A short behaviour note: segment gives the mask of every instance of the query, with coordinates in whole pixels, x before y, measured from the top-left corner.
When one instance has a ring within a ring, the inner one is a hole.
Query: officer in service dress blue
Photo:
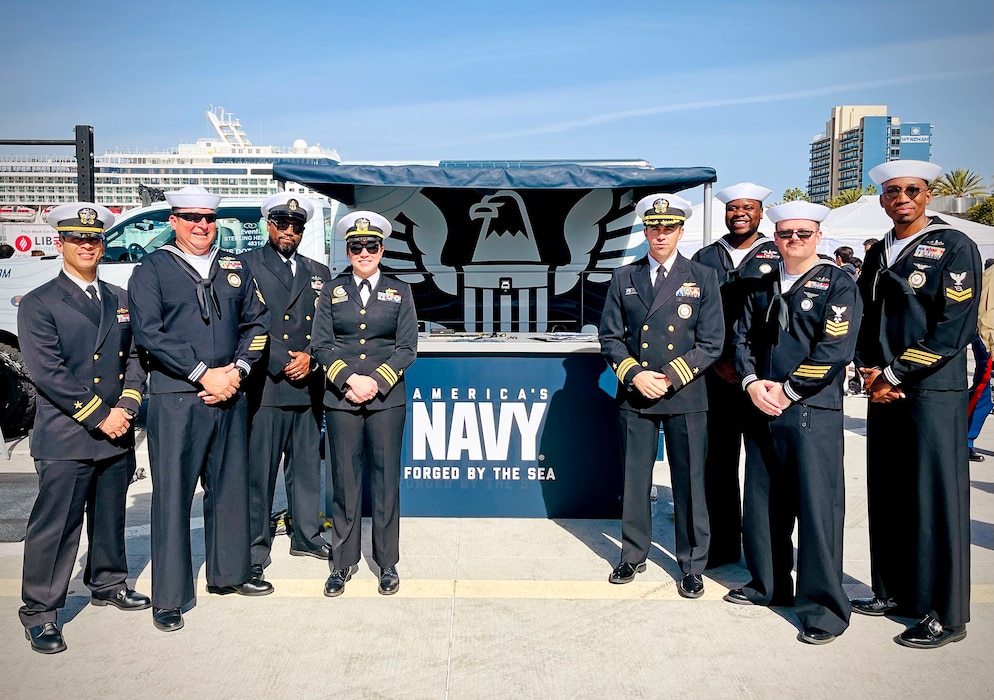
[[[288,506],[287,516],[291,555],[330,559],[330,545],[322,538],[320,458],[323,376],[312,354],[311,335],[314,314],[321,291],[331,276],[328,266],[300,255],[297,250],[314,211],[312,203],[296,194],[283,192],[268,198],[261,207],[269,238],[268,244],[244,253],[240,258],[254,277],[270,311],[270,343],[247,380],[250,408],[249,452],[250,510],[252,542],[251,553],[253,571],[259,576],[269,563],[272,540],[270,521],[278,472],[282,460]],[[305,235],[322,236],[320,229]]]
[[[410,285],[379,271],[385,241],[393,229],[385,217],[370,211],[355,211],[341,218],[335,230],[345,238],[351,268],[325,286],[317,306],[312,335],[312,348],[326,378],[324,401],[327,431],[326,454],[330,457],[333,491],[331,572],[323,590],[328,597],[341,595],[360,558],[363,472],[369,471],[372,508],[372,556],[379,568],[379,594],[396,594],[400,583],[396,565],[399,559],[399,498],[401,449],[406,416],[406,388],[403,373],[417,358],[418,324]]]
[[[740,386],[741,379],[734,370],[734,345],[732,335],[734,323],[741,317],[745,300],[761,278],[779,264],[780,254],[774,241],[759,231],[763,216],[763,203],[772,190],[745,181],[720,190],[714,195],[725,207],[725,223],[728,233],[713,243],[697,251],[691,259],[715,269],[721,288],[726,334],[722,356],[705,374],[708,396],[708,447],[705,471],[705,487],[711,535],[708,562],[709,568],[740,561],[741,556],[742,498],[739,480],[740,449],[742,442],[745,419],[751,405]]]
[[[216,594],[267,595],[274,588],[253,574],[250,565],[250,538],[248,506],[247,401],[239,387],[267,346],[269,316],[261,293],[240,259],[216,248],[216,209],[220,198],[197,185],[165,193],[172,210],[169,219],[175,238],[143,258],[130,279],[129,292],[135,338],[149,371],[148,437],[153,486],[151,509],[151,544],[153,624],[162,631],[176,631],[184,625],[182,610],[195,602],[190,530],[191,506],[198,481],[204,485],[203,501],[207,591]]]
[[[870,395],[867,417],[867,478],[872,597],[853,601],[853,611],[867,615],[900,614],[919,618],[919,622],[894,639],[903,646],[933,649],[964,638],[970,610],[970,483],[967,435],[968,389],[966,348],[976,335],[982,275],[981,258],[976,244],[953,224],[925,213],[932,196],[928,186],[941,172],[941,166],[923,161],[897,160],[874,167],[868,175],[883,188],[879,202],[895,226],[868,250],[858,284],[866,309],[855,358]]]
[[[21,621],[34,651],[55,654],[67,649],[56,622],[58,609],[64,606],[80,540],[84,511],[87,515],[87,553],[82,579],[91,592],[91,604],[131,611],[150,607],[150,600],[127,585],[128,569],[124,536],[127,488],[135,471],[133,423],[140,407],[145,376],[134,347],[126,291],[97,279],[97,267],[104,250],[104,231],[116,218],[107,208],[86,201],[55,207],[47,220],[58,232],[56,248],[63,257],[63,269],[56,278],[25,294],[18,308],[18,330],[25,365],[38,393],[31,448],[39,478],[39,492],[28,521],[24,550]]]
[[[747,299],[734,329],[735,369],[752,404],[746,425],[746,466],[743,533],[746,563],[752,577],[747,586],[729,591],[724,600],[743,605],[793,605],[802,627],[798,640],[815,645],[830,643],[849,626],[850,605],[842,585],[843,525],[845,504],[843,462],[843,400],[847,367],[854,353],[862,306],[852,277],[833,262],[819,257],[820,224],[831,210],[821,205],[797,200],[770,208],[766,214],[776,227],[776,244],[783,260],[774,271],[765,275]],[[791,535],[797,522],[797,576],[795,597],[791,572],[795,561]]]
[[[720,356],[724,338],[724,322],[718,281],[713,269],[685,258],[676,249],[692,209],[689,201],[673,194],[654,194],[641,199],[636,206],[650,250],[646,257],[613,271],[599,328],[601,350],[620,381],[617,394],[624,468],[621,563],[610,573],[609,582],[621,584],[632,581],[637,573],[644,571],[652,534],[650,490],[661,425],[664,433],[667,458],[670,467],[675,516],[676,558],[683,576],[677,590],[683,597],[698,598],[705,591],[702,575],[708,558],[709,534],[708,515],[704,491],[704,467],[707,445],[707,394],[700,374]]]

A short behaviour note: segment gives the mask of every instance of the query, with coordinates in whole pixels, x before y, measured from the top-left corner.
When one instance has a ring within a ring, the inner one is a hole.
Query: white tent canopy
[[[821,226],[824,235],[818,251],[831,256],[838,247],[846,245],[852,247],[857,258],[863,258],[863,241],[869,238],[881,239],[893,225],[880,205],[878,195],[864,195],[856,202],[832,210]],[[988,226],[927,209],[928,216],[938,216],[969,236],[977,244],[983,260],[994,257],[994,227]],[[685,224],[685,234],[679,245],[680,251],[688,257],[703,245],[703,203],[694,206],[694,213]],[[724,223],[724,204],[713,198],[711,242],[728,233]],[[772,235],[774,227],[765,217],[759,229],[768,235]]]

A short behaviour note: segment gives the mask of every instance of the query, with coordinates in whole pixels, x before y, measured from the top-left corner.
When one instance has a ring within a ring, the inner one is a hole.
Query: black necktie
[[[292,266],[290,260],[287,259],[282,261],[285,263],[280,271],[281,281],[289,288],[292,286],[293,278]]]
[[[371,296],[371,285],[368,279],[363,279],[360,283],[359,288],[360,298],[364,307],[367,305],[369,297]],[[364,288],[366,291],[366,295],[363,299],[363,292]]]
[[[656,278],[653,287],[654,293],[654,297],[658,295],[663,285],[663,283],[666,277],[666,271],[664,267],[660,265],[657,270]]]
[[[100,303],[96,290],[94,285],[88,285],[85,290],[88,297],[99,307]]]
[[[288,258],[285,262],[291,279],[294,277],[293,267],[292,260]]]

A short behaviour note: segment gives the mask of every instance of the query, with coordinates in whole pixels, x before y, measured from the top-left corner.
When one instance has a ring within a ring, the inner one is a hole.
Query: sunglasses
[[[789,240],[796,234],[799,239],[804,240],[808,239],[817,232],[813,230],[803,229],[794,229],[792,230],[786,230],[776,231],[777,238],[785,240]]]
[[[291,227],[294,234],[302,234],[305,225],[302,222],[286,220],[287,219],[270,219],[269,223],[273,224],[277,230],[282,232],[286,230]]]
[[[364,243],[358,242],[352,242],[348,244],[348,250],[353,255],[360,255],[364,249],[371,254],[376,254],[381,248],[381,244],[377,241],[369,241]]]
[[[217,217],[216,213],[211,213],[207,214],[188,212],[175,212],[173,215],[188,222],[196,224],[203,220],[205,220],[208,224],[216,222]]]
[[[895,200],[902,192],[907,195],[909,199],[915,199],[916,197],[927,189],[917,186],[910,186],[903,188],[893,186],[885,189],[882,195],[888,200]]]

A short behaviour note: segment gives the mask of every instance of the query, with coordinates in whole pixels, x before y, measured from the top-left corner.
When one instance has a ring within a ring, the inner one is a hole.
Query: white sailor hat
[[[820,223],[827,217],[832,209],[826,206],[805,201],[793,201],[774,206],[766,210],[766,217],[775,224],[781,221],[797,219],[808,220]]]
[[[216,209],[221,199],[221,196],[213,194],[201,186],[188,186],[176,191],[165,192],[164,195],[170,206],[175,209]]]
[[[392,231],[391,225],[387,219],[381,215],[374,212],[360,210],[348,214],[340,219],[336,226],[336,232],[347,240],[353,238],[378,238],[383,239],[389,237]]]
[[[681,224],[692,215],[692,204],[678,195],[666,193],[659,193],[643,197],[636,205],[636,213],[642,220],[644,226],[674,224]]]
[[[304,222],[309,221],[314,214],[314,206],[306,199],[297,194],[286,192],[280,192],[266,199],[261,208],[263,218],[278,217],[284,217]]]
[[[47,221],[63,238],[103,238],[104,231],[115,223],[115,215],[106,207],[90,202],[76,202],[61,205],[55,208],[49,213]]]
[[[917,160],[894,160],[876,166],[869,171],[868,175],[876,183],[881,185],[891,179],[905,177],[922,179],[929,184],[938,177],[942,171],[942,166],[930,162]]]
[[[714,195],[719,201],[725,204],[738,199],[749,199],[763,202],[772,192],[771,190],[750,182],[744,182],[730,186],[719,191]]]

